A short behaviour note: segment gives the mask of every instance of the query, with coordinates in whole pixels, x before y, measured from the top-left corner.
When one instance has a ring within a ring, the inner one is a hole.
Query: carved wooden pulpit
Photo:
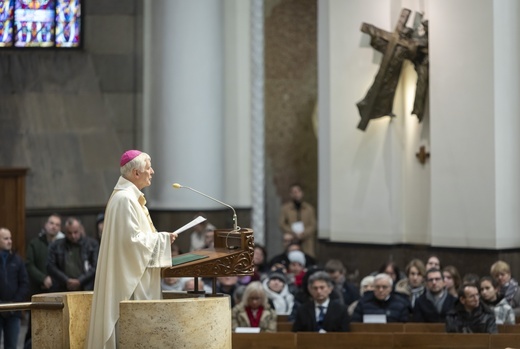
[[[163,277],[194,277],[195,285],[195,290],[191,293],[205,293],[202,291],[198,291],[198,277],[212,278],[213,282],[211,295],[216,295],[216,278],[224,276],[240,276],[253,275],[254,269],[253,259],[254,247],[253,229],[241,228],[237,231],[233,230],[223,230],[219,229],[214,231],[214,248],[211,248],[189,252],[172,258],[172,267],[163,269],[162,274]]]

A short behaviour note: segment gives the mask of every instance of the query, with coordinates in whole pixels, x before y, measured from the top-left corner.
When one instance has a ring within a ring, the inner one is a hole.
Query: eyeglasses
[[[442,278],[431,278],[427,279],[427,282],[438,282],[442,280]]]

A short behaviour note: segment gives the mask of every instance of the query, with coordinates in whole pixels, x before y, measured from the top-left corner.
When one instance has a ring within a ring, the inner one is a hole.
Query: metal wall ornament
[[[428,47],[428,21],[423,19],[423,14],[416,11],[414,21],[413,28],[408,28],[406,24],[411,13],[410,9],[402,9],[401,14],[394,32],[388,32],[365,22],[361,27],[362,32],[371,35],[370,45],[384,55],[378,72],[364,99],[357,103],[361,119],[358,125],[359,129],[365,131],[370,120],[386,116],[395,117],[392,111],[395,93],[404,60],[408,60],[412,62],[417,73],[417,79],[416,90],[412,114],[416,115],[421,123],[424,116],[426,100],[428,93],[429,70]]]

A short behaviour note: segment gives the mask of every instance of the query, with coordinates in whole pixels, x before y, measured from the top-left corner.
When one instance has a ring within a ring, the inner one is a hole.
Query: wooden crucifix
[[[399,20],[393,33],[385,31],[367,23],[362,24],[361,31],[371,36],[371,46],[384,54],[382,63],[373,83],[364,99],[357,103],[361,118],[358,128],[364,131],[368,125],[370,120],[388,115],[395,116],[392,112],[394,97],[403,63],[405,59],[414,60],[417,50],[417,43],[412,37],[414,30],[405,26],[411,13],[410,9],[402,9]]]

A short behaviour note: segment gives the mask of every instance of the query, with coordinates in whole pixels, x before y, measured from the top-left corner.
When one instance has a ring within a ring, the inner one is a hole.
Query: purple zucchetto
[[[120,165],[121,167],[125,165],[143,152],[139,151],[140,150],[128,150],[122,155],[120,161]]]

